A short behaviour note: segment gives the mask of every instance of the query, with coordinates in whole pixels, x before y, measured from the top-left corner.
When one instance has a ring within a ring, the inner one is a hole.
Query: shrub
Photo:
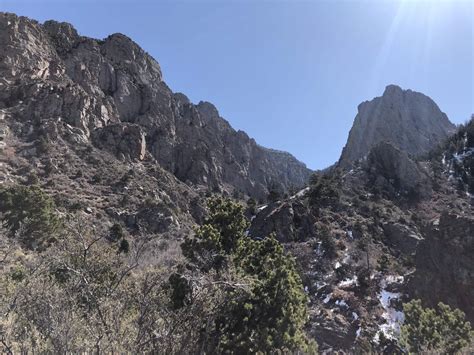
[[[256,215],[257,210],[256,209],[257,205],[257,201],[254,198],[250,197],[247,201],[247,212],[251,215]]]
[[[195,237],[186,239],[182,246],[183,253],[188,260],[196,264],[200,270],[215,276],[214,284],[223,284],[223,302],[212,307],[218,307],[217,316],[212,322],[213,326],[203,335],[203,339],[207,339],[206,346],[210,353],[272,353],[279,350],[312,352],[317,347],[305,338],[304,327],[307,317],[307,299],[293,258],[287,256],[282,245],[272,236],[259,240],[253,240],[244,235],[249,225],[244,215],[242,206],[227,199],[213,198],[208,201],[209,214],[203,225],[196,229]],[[177,276],[170,280],[174,285],[171,302],[175,307],[182,308],[186,303],[186,297],[193,292],[188,289],[182,276]],[[234,282],[227,281],[223,275],[233,275]]]
[[[36,185],[30,186],[24,186],[19,185],[6,188],[0,189],[0,211],[1,221],[8,230],[9,236],[18,238],[23,245],[32,249],[43,247],[50,242],[54,240],[60,224],[59,219],[55,211],[55,205],[53,200]]]
[[[311,206],[316,207],[324,207],[336,204],[339,200],[340,196],[338,183],[337,182],[337,178],[331,175],[314,174],[311,178],[310,181],[309,202]]]
[[[458,309],[452,309],[447,304],[439,303],[437,309],[423,308],[420,300],[413,300],[404,305],[405,321],[401,329],[401,343],[408,351],[417,353],[422,352],[455,354],[466,348],[470,343],[472,335],[472,331],[470,323],[466,321],[464,313]]]

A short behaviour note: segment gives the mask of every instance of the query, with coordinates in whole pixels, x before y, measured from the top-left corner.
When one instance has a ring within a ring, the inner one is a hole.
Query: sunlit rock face
[[[114,34],[101,41],[81,36],[70,24],[48,21],[43,24],[14,14],[0,13],[0,104],[14,113],[16,120],[37,129],[48,127],[47,132],[62,132],[59,126],[70,125],[69,131],[79,128],[81,139],[94,143],[98,147],[115,153],[121,157],[142,160],[148,157],[189,185],[200,185],[211,190],[231,193],[236,192],[259,198],[266,197],[269,187],[276,186],[282,191],[305,185],[311,172],[306,166],[287,153],[267,149],[260,146],[244,132],[234,130],[227,121],[221,118],[216,108],[210,103],[202,102],[196,105],[190,102],[185,95],[173,93],[163,80],[159,64],[133,41],[122,34]]]
[[[389,142],[395,147],[413,156],[419,156],[427,153],[454,132],[455,128],[446,115],[439,108],[433,100],[423,94],[409,90],[403,90],[399,87],[394,85],[388,85],[382,96],[359,104],[358,113],[355,119],[346,144],[343,150],[338,165],[343,168],[349,168],[355,161],[365,157],[373,146],[382,141]]]

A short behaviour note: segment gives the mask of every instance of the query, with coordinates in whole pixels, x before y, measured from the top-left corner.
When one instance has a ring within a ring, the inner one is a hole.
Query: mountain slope
[[[399,87],[394,85],[388,85],[382,96],[360,104],[346,144],[342,152],[338,165],[343,168],[349,168],[353,162],[366,156],[374,145],[383,141],[389,142],[397,148],[414,156],[419,156],[427,153],[434,148],[454,132],[455,127],[446,116],[430,98],[420,93],[409,90],[403,90]]]
[[[291,197],[260,207],[253,218],[249,233],[253,238],[263,238],[272,232],[294,254],[299,265],[307,292],[311,300],[309,330],[323,350],[356,353],[383,352],[393,354],[403,318],[402,304],[413,298],[420,298],[424,304],[432,307],[441,302],[460,308],[471,322],[474,315],[472,277],[472,267],[474,199],[469,189],[472,183],[473,121],[467,126],[463,127],[442,146],[436,148],[429,159],[415,160],[402,150],[386,142],[380,142],[371,149],[364,160],[354,162],[351,170],[334,169],[315,175],[309,187]],[[381,332],[389,341],[382,341]]]
[[[60,126],[70,126],[80,141],[93,143],[98,147],[112,152],[121,159],[155,159],[160,166],[184,182],[217,191],[237,192],[263,199],[271,185],[283,190],[304,185],[311,171],[289,154],[262,148],[244,132],[235,130],[222,118],[212,104],[204,102],[194,105],[182,94],[174,94],[163,80],[159,64],[130,39],[122,34],[114,34],[102,41],[80,36],[70,24],[51,21],[41,24],[24,17],[3,13],[0,16],[0,39],[1,107],[5,115],[13,118],[16,123],[23,122],[25,126],[34,121],[33,130],[48,139],[54,139],[55,134],[61,131]]]

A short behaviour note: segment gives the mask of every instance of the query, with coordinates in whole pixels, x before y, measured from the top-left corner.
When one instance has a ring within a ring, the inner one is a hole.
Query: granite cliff
[[[344,168],[348,168],[357,160],[364,158],[375,145],[380,142],[389,142],[395,147],[413,156],[419,156],[427,153],[445,140],[449,135],[454,133],[455,127],[448,118],[431,99],[423,94],[410,90],[403,90],[395,85],[388,85],[382,96],[362,103],[358,106],[358,113],[351,128],[347,142],[342,152],[338,166]]]
[[[111,152],[120,159],[152,160],[183,182],[212,190],[231,193],[236,192],[262,199],[266,197],[270,186],[275,186],[283,191],[305,185],[311,171],[290,154],[261,147],[244,132],[234,130],[229,123],[220,116],[216,108],[209,102],[191,103],[184,94],[173,93],[164,81],[159,64],[133,41],[123,34],[114,34],[101,41],[81,36],[70,24],[48,21],[43,23],[3,12],[0,16],[0,108],[17,136],[31,141],[40,137],[53,142],[66,129],[77,144],[92,143],[95,147]]]

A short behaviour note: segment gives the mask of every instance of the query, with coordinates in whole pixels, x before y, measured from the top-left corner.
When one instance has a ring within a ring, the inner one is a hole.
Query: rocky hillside
[[[357,160],[365,157],[373,146],[382,141],[389,142],[395,147],[413,156],[419,156],[427,153],[446,139],[450,134],[454,133],[455,127],[448,118],[430,98],[420,93],[409,90],[403,90],[399,87],[394,85],[388,85],[382,96],[359,104],[358,112],[338,164],[341,168],[348,168]]]
[[[2,12],[0,22],[0,296],[0,349],[8,354],[30,349],[39,352],[223,353],[272,352],[312,353],[318,344],[322,353],[402,353],[399,330],[405,319],[403,304],[417,297],[428,307],[441,301],[464,311],[470,321],[474,321],[473,293],[474,209],[474,120],[457,130],[431,99],[421,94],[389,85],[383,96],[361,105],[338,165],[314,175],[290,154],[262,147],[241,131],[235,131],[210,102],[191,103],[184,94],[172,92],[164,82],[158,63],[127,37],[117,33],[101,41],[80,36],[70,24],[49,21],[43,24]]]
[[[252,221],[250,236],[262,238],[272,233],[296,256],[311,303],[310,332],[322,349],[329,351],[394,353],[401,350],[396,346],[404,316],[401,305],[413,298],[420,298],[424,304],[432,307],[441,302],[462,309],[472,322],[473,318],[472,252],[474,245],[473,233],[474,197],[469,191],[472,173],[472,151],[474,121],[462,128],[442,146],[432,152],[431,157],[418,161],[390,143],[380,142],[369,151],[366,159],[355,163],[350,171],[336,168],[314,176],[309,187],[291,197],[260,207]]]
[[[49,142],[64,136],[65,132],[79,145],[92,143],[93,147],[110,152],[120,160],[154,161],[187,185],[196,185],[214,191],[243,193],[260,199],[265,197],[271,185],[283,191],[305,185],[310,173],[306,166],[287,153],[266,149],[260,146],[244,132],[234,130],[211,103],[204,102],[194,105],[182,94],[173,93],[163,80],[159,64],[133,41],[122,34],[114,34],[103,40],[81,37],[70,24],[51,21],[42,24],[24,17],[2,12],[0,16],[0,107],[3,119],[19,139],[33,144],[41,138]]]

